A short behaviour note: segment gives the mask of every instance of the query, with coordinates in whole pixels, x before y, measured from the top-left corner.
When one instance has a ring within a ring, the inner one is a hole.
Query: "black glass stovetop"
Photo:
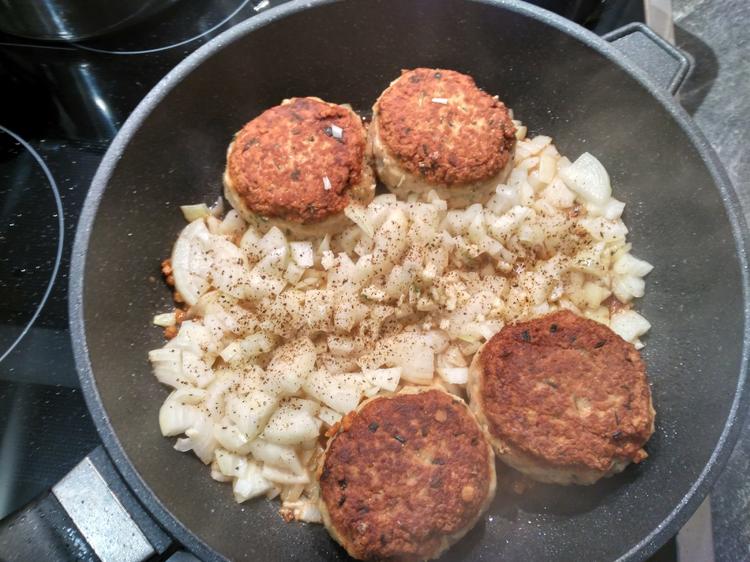
[[[0,34],[0,270],[0,519],[52,486],[100,442],[80,392],[69,338],[67,308],[68,268],[77,219],[91,181],[105,150],[129,114],[161,77],[203,43],[241,21],[284,1],[280,0],[182,0],[135,27],[82,43],[45,43]],[[641,0],[610,2],[602,0],[538,0],[533,3],[555,11],[602,34],[627,23],[644,19]]]

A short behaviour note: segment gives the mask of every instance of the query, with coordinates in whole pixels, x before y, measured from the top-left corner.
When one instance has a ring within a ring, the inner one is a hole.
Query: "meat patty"
[[[316,236],[341,230],[349,224],[342,211],[350,202],[369,203],[374,195],[374,176],[365,158],[366,132],[360,118],[350,108],[325,102],[316,97],[286,99],[281,105],[269,109],[245,125],[236,135],[228,150],[224,179],[225,195],[235,209],[248,221],[256,223],[261,219],[266,226],[270,223],[301,236]]]
[[[389,560],[410,561],[436,558],[473,526],[494,497],[496,482],[493,451],[472,413],[460,398],[433,387],[425,389],[408,388],[391,397],[378,397],[368,400],[343,420],[338,432],[330,441],[320,468],[321,512],[327,529],[352,557],[365,560]]]
[[[483,346],[472,362],[468,387],[472,408],[488,432],[498,457],[509,465],[539,481],[563,484],[591,484],[601,478],[621,471],[631,462],[639,462],[648,456],[642,448],[654,431],[654,413],[645,366],[637,350],[604,325],[566,311],[561,311],[533,320],[506,326]]]
[[[393,192],[403,199],[414,193],[422,195],[433,189],[454,208],[463,207],[473,203],[485,203],[494,193],[497,186],[506,180],[512,167],[516,140],[515,128],[508,110],[502,102],[478,88],[471,77],[451,70],[419,68],[405,72],[384,91],[374,105],[368,147],[374,158],[379,179]]]

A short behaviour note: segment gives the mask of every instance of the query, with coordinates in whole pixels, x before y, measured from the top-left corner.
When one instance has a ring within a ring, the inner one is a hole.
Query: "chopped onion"
[[[349,204],[344,210],[344,214],[351,220],[360,227],[365,234],[371,238],[374,236],[374,230],[373,226],[369,220],[367,212],[363,206],[354,204]]]
[[[653,270],[653,266],[649,263],[643,260],[636,258],[629,253],[625,253],[616,260],[613,267],[613,273],[620,275],[630,275],[638,277],[644,277]]]
[[[332,185],[330,179],[329,180],[328,176],[323,176],[323,182],[324,190],[326,190],[327,191],[332,189]]]
[[[357,362],[362,368],[371,370],[384,366],[402,368],[401,378],[413,383],[424,384],[431,381],[434,373],[434,351],[429,342],[420,334],[406,332],[382,339],[377,343],[373,351],[360,357]]]
[[[315,398],[334,410],[340,413],[344,414],[356,408],[361,398],[363,388],[358,385],[344,380],[335,375],[332,375],[324,371],[314,371],[303,384],[303,388],[307,394]]]
[[[586,151],[571,165],[560,171],[560,176],[569,188],[581,197],[584,202],[603,207],[608,201],[611,195],[611,187],[609,175],[601,162]]]
[[[343,129],[335,124],[331,124],[330,128],[333,138],[340,140],[343,138]]]
[[[326,271],[332,268],[335,264],[335,256],[333,252],[328,250],[322,252],[321,261],[321,265]]]
[[[466,384],[468,380],[468,373],[469,369],[466,367],[438,367],[437,371],[440,376],[446,382],[452,384]]]
[[[194,427],[189,429],[185,432],[187,439],[178,439],[175,448],[183,453],[190,449],[199,457],[204,464],[210,464],[214,457],[214,452],[217,447],[218,443],[214,438],[212,428],[212,423],[204,418]]]
[[[249,358],[268,352],[272,349],[274,342],[273,336],[264,332],[259,332],[248,336],[243,339],[232,342],[221,351],[220,356],[229,363]]]
[[[242,454],[247,454],[249,450],[249,441],[248,437],[226,418],[222,418],[219,423],[214,425],[214,436],[220,445],[229,451]]]
[[[434,103],[446,105],[448,104],[448,99],[446,98],[432,98],[431,102],[432,101]]]
[[[610,322],[610,328],[622,338],[632,343],[636,343],[639,337],[647,332],[651,326],[649,322],[642,316],[636,312],[631,310],[625,310],[612,314]]]
[[[278,379],[281,388],[284,393],[290,395],[298,391],[301,387],[303,382],[313,370],[316,362],[316,349],[310,338],[303,337],[280,346],[276,349],[266,370],[266,376]]]
[[[311,242],[307,241],[303,241],[301,242],[291,242],[289,245],[292,258],[297,265],[302,268],[310,268],[314,266],[314,250]]]
[[[395,391],[401,378],[402,368],[400,367],[393,367],[395,368],[376,369],[364,370],[363,374],[369,383],[384,390],[391,392]]]
[[[236,478],[233,484],[233,491],[235,500],[239,503],[264,494],[271,490],[273,486],[270,481],[263,477],[260,466],[256,463],[252,462],[248,462],[244,473],[241,478]]]
[[[241,397],[234,395],[230,395],[226,400],[226,413],[229,418],[245,435],[250,440],[254,439],[264,428],[268,420],[274,411],[278,403],[278,398],[259,390],[249,393],[246,397]]]
[[[295,450],[291,447],[265,441],[261,439],[255,439],[250,445],[250,451],[255,459],[261,461],[266,465],[272,466],[283,470],[287,470],[295,474],[304,474],[305,472],[298,455]]]
[[[338,422],[342,419],[342,415],[339,413],[325,406],[323,406],[318,414],[318,418],[322,420],[326,425],[331,426]]]
[[[176,289],[188,305],[194,305],[200,296],[206,292],[210,287],[208,276],[212,266],[212,260],[203,246],[204,241],[208,240],[210,236],[204,221],[196,220],[187,225],[180,234],[174,246],[171,258],[172,273]]]
[[[179,206],[182,212],[184,217],[188,222],[192,222],[196,220],[201,219],[205,217],[211,216],[211,211],[205,203],[188,205]]]
[[[152,322],[155,326],[166,327],[174,326],[176,323],[176,313],[163,313],[154,316]]]
[[[227,476],[241,478],[246,472],[248,461],[244,456],[235,455],[221,448],[215,450],[215,457],[218,468],[221,473]]]
[[[309,474],[292,474],[274,467],[268,465],[264,465],[261,473],[264,478],[272,482],[279,484],[293,485],[298,484],[306,484],[310,482]]]
[[[295,409],[292,405],[282,403],[279,407],[271,416],[262,434],[264,440],[283,445],[297,445],[308,440],[317,438],[320,432],[320,421],[309,413],[300,409]]]
[[[203,416],[199,409],[195,406],[187,404],[181,404],[174,401],[167,400],[162,405],[159,412],[159,424],[162,435],[167,436],[174,436],[182,434],[199,423]]]

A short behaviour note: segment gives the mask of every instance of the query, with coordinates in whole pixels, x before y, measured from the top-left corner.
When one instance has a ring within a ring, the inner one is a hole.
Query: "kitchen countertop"
[[[681,103],[693,117],[719,155],[739,195],[746,219],[750,223],[750,31],[750,2],[746,0],[673,0],[676,44],[693,56],[697,66],[679,94]],[[745,422],[740,439],[725,469],[711,494],[711,511],[715,557],[717,561],[750,561],[750,417]]]

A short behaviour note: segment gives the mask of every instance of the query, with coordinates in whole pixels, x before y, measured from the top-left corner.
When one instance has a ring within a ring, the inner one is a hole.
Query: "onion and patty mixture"
[[[210,209],[203,203],[182,208],[188,221],[162,270],[174,287],[178,310],[157,315],[154,323],[165,328],[169,342],[148,354],[157,379],[173,389],[159,412],[162,434],[176,438],[176,450],[193,453],[209,467],[212,478],[230,483],[238,503],[259,496],[280,497],[283,517],[320,523],[320,486],[315,476],[321,467],[327,437],[338,434],[342,418],[367,398],[393,395],[406,386],[436,386],[464,398],[472,360],[481,346],[508,325],[563,310],[604,325],[638,349],[650,323],[631,308],[632,299],[643,296],[649,264],[633,256],[621,215],[625,204],[612,197],[609,175],[598,158],[586,152],[572,161],[560,154],[549,136],[527,138],[524,124],[512,120],[515,138],[510,172],[486,201],[455,209],[435,188],[399,198],[394,194],[379,195],[366,205],[350,201],[342,211],[349,221],[341,232],[298,237],[264,222],[248,224],[237,210]]]

